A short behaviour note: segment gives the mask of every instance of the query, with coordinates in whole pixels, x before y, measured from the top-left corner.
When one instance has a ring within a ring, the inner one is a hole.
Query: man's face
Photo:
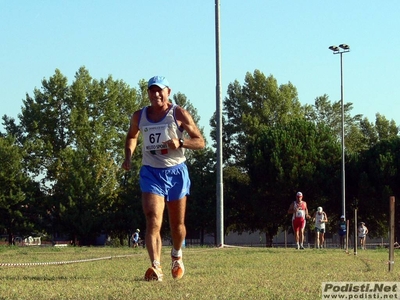
[[[302,200],[303,196],[297,196],[297,202],[300,202]]]
[[[153,85],[148,88],[148,94],[151,104],[157,106],[161,106],[168,102],[169,102],[169,98],[170,92],[171,90],[167,87],[163,88],[163,89],[156,85]]]

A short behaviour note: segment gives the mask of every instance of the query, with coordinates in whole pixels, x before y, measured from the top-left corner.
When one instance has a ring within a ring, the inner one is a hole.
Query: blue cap
[[[148,82],[148,88],[149,88],[153,85],[157,85],[159,87],[163,89],[166,87],[169,87],[169,83],[167,79],[163,76],[153,76]]]

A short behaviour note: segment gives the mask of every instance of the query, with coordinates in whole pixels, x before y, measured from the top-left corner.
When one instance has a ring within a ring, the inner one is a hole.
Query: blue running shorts
[[[154,168],[149,166],[143,165],[140,170],[139,178],[141,191],[158,195],[165,197],[166,201],[172,201],[181,199],[185,196],[190,194],[190,189],[191,183],[187,167],[185,163],[183,163],[172,167],[164,168]]]

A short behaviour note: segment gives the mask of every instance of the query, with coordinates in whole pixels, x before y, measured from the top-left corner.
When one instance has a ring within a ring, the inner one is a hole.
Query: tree
[[[313,206],[322,205],[328,201],[338,202],[338,195],[332,192],[332,188],[337,181],[337,168],[340,157],[340,147],[328,126],[314,124],[303,119],[295,119],[285,124],[277,124],[272,127],[263,129],[256,135],[250,138],[247,147],[247,158],[246,163],[251,184],[251,211],[256,212],[251,223],[251,229],[259,229],[267,234],[267,240],[271,241],[273,236],[277,233],[279,227],[284,224],[289,225],[287,210],[296,192],[301,189],[310,201],[306,200],[311,210]]]
[[[363,118],[361,114],[357,114],[352,117],[350,113],[353,108],[353,104],[349,102],[344,104],[345,144],[348,154],[355,153],[368,149],[379,141],[389,138],[397,136],[399,131],[399,128],[393,120],[389,121],[383,116],[377,113],[375,123],[369,122],[368,118]],[[338,140],[341,140],[342,128],[342,121],[341,100],[331,103],[327,95],[323,95],[315,99],[315,105],[305,105],[304,108],[307,119],[314,122],[324,124],[332,128]]]
[[[41,189],[50,196],[47,205],[52,215],[54,229],[87,240],[100,231],[100,225],[107,226],[103,222],[106,214],[118,197],[119,189],[119,180],[124,172],[120,168],[123,152],[123,143],[129,122],[130,114],[141,106],[147,98],[143,93],[144,82],[140,82],[139,90],[132,89],[123,82],[113,80],[111,76],[104,80],[93,80],[88,71],[83,67],[76,73],[74,82],[69,87],[67,79],[58,69],[49,80],[42,79],[42,90],[35,89],[33,98],[27,94],[20,117],[20,125],[16,126],[14,120],[4,117],[6,128],[15,131],[20,143],[31,147],[27,159],[32,173],[41,178]]]
[[[322,124],[331,128],[333,133],[339,141],[341,141],[342,131],[342,114],[341,101],[330,103],[329,98],[326,94],[315,99],[315,104],[311,106],[305,104],[305,108],[307,119],[316,123],[317,124]],[[353,108],[353,104],[349,102],[344,104],[345,143],[345,145],[348,152],[355,153],[366,148],[365,144],[362,141],[362,133],[360,129],[362,120],[362,115],[358,114],[352,117],[350,113]]]
[[[368,149],[374,146],[380,141],[386,140],[394,137],[398,136],[399,130],[398,126],[396,124],[393,120],[389,121],[383,116],[377,112],[376,116],[375,123],[369,122],[368,118],[364,118],[360,123],[361,131],[363,135],[362,138],[362,142],[366,145],[364,150]]]
[[[239,166],[241,167],[246,156],[246,146],[248,138],[255,135],[264,128],[272,126],[276,124],[284,124],[294,118],[297,118],[303,115],[296,88],[290,83],[278,86],[276,79],[271,75],[267,78],[260,70],[255,70],[253,74],[247,72],[243,87],[236,81],[228,86],[227,96],[224,101],[223,126],[223,157],[226,164]],[[211,133],[214,143],[216,140],[215,129],[216,127],[215,118],[211,121],[213,129]]]
[[[24,154],[20,147],[15,144],[15,139],[9,135],[4,137],[0,137],[0,163],[1,167],[0,172],[0,227],[7,232],[9,245],[13,244],[13,237],[16,233],[24,235],[33,231],[34,226],[32,213],[35,206],[32,200],[29,189],[32,185],[29,178],[26,173],[24,166]]]
[[[388,231],[389,211],[389,197],[394,195],[397,199],[400,194],[399,182],[400,178],[400,137],[394,137],[379,142],[374,146],[367,150],[360,153],[358,157],[349,164],[348,182],[355,182],[351,185],[356,187],[349,191],[348,199],[349,199],[349,206],[353,209],[358,208],[358,217],[368,224],[369,232],[372,237],[386,236]],[[397,202],[396,207],[396,221],[399,225],[400,211],[400,206]],[[396,235],[400,238],[399,231]]]
[[[251,180],[247,172],[243,172],[243,170],[234,166],[229,166],[224,169],[224,193],[227,197],[224,198],[225,210],[224,208],[225,223],[225,232],[237,232],[240,234],[248,231],[253,232],[259,229],[255,224],[254,219],[256,217],[258,208],[251,205],[253,197],[253,194]]]
[[[186,213],[187,239],[200,237],[200,244],[203,245],[205,234],[214,233],[216,228],[216,183],[215,160],[215,154],[209,147],[201,150],[193,151],[188,160],[187,163],[192,184],[190,194],[188,198],[187,215]]]
[[[292,136],[289,130],[299,131],[293,124],[293,120],[303,120],[308,109],[301,107],[297,94],[296,88],[290,83],[278,86],[276,79],[272,75],[267,77],[257,69],[253,74],[247,73],[243,87],[236,81],[228,86],[228,96],[224,101],[223,128],[223,153],[225,166],[225,193],[232,204],[226,213],[229,216],[241,216],[235,219],[229,219],[229,229],[239,232],[261,230],[265,232],[270,240],[279,226],[285,223],[288,203],[290,197],[299,186],[311,186],[311,179],[308,175],[312,174],[314,160],[306,161],[312,156],[302,153],[303,157],[302,161],[297,162],[297,166],[292,166],[300,153],[292,153],[286,158],[287,142],[291,142],[290,151],[301,152],[301,136]],[[301,122],[297,121],[304,130],[300,131],[305,137],[311,129]],[[216,142],[215,118],[210,121],[213,128],[212,137]],[[287,183],[285,176],[288,171],[287,177],[302,177]],[[265,221],[265,216],[274,211],[271,221]],[[240,199],[246,199],[247,206],[240,203]],[[323,129],[323,124],[317,127]],[[309,172],[303,172],[309,167]],[[284,203],[285,208],[278,203]]]
[[[215,199],[216,191],[215,154],[208,146],[204,149],[194,151],[186,149],[185,153],[187,160],[186,160],[192,184],[190,196],[188,198],[188,202],[186,222],[187,230],[187,238],[197,238],[200,234],[200,244],[204,244],[204,237],[206,233],[210,233],[215,231],[216,221],[216,203]],[[196,109],[183,93],[176,93],[173,97],[174,101],[189,112],[192,116],[195,123],[199,125],[200,117]],[[204,129],[200,127],[200,131],[204,136]]]

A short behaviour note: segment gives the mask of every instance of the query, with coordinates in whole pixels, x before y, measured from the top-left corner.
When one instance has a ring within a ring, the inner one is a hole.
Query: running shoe
[[[183,258],[178,258],[172,257],[171,270],[172,277],[175,279],[180,279],[183,277],[185,269],[184,266],[182,259]]]
[[[162,281],[163,277],[163,273],[161,267],[156,267],[152,266],[154,267],[150,267],[146,272],[144,277],[146,281]]]

